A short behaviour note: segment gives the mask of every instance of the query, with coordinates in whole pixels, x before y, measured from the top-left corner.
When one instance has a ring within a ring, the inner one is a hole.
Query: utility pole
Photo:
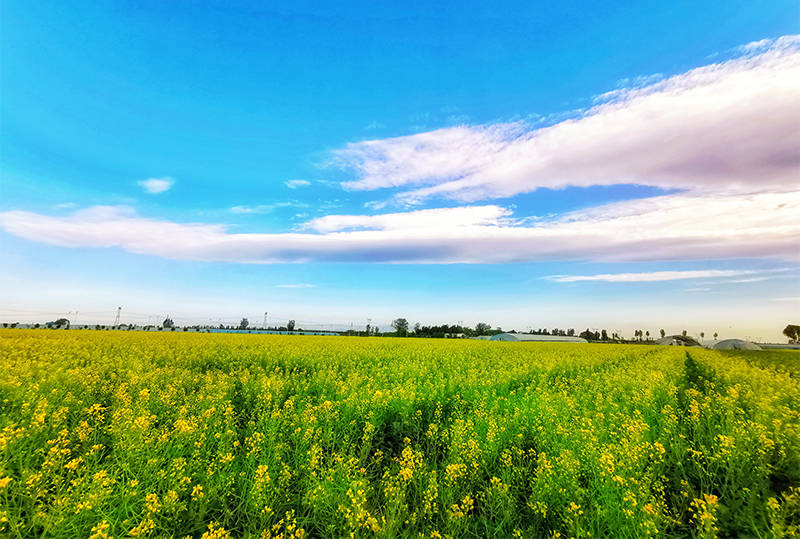
[[[122,307],[120,305],[117,310],[116,316],[115,319],[114,326],[118,326],[120,321],[121,311]]]

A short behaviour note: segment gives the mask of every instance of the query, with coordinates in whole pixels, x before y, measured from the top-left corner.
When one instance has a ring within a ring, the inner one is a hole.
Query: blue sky
[[[256,3],[112,2],[3,2],[0,150],[0,241],[6,256],[0,275],[0,318],[47,319],[54,314],[79,310],[87,320],[107,321],[120,304],[133,322],[169,313],[184,321],[259,319],[265,310],[276,323],[291,318],[313,324],[362,324],[370,317],[385,327],[397,315],[425,323],[485,321],[508,328],[553,327],[661,328],[777,339],[781,328],[800,314],[797,292],[799,219],[796,80],[799,54],[796,2],[561,3],[557,5],[450,3],[411,8],[390,3],[338,3],[327,8],[298,2],[268,9]]]

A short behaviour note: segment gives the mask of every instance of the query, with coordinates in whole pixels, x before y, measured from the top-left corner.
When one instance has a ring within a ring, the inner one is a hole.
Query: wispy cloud
[[[264,214],[273,212],[277,209],[291,207],[307,207],[307,203],[302,203],[295,201],[284,201],[269,204],[251,205],[253,206],[238,205],[230,208],[230,212],[238,214]]]
[[[150,178],[146,180],[142,180],[138,182],[138,185],[142,187],[148,194],[160,194],[170,189],[175,183],[171,177],[163,177],[159,178]]]
[[[687,271],[666,271],[586,275],[557,275],[546,277],[549,280],[562,283],[588,281],[621,282],[652,282],[691,279],[714,278],[735,276],[753,274],[758,272],[754,270],[691,270]],[[709,289],[694,289],[692,290],[710,290]]]
[[[128,208],[97,207],[64,216],[50,216],[17,210],[0,213],[0,226],[10,234],[47,244],[78,247],[117,247],[132,252],[172,258],[257,263],[327,261],[427,263],[475,262],[484,263],[550,260],[643,261],[666,260],[702,260],[736,258],[767,258],[800,261],[796,238],[800,237],[800,191],[788,193],[735,194],[698,196],[679,194],[609,204],[531,223],[513,220],[509,211],[496,205],[432,210],[373,216],[330,216],[308,222],[305,227],[315,232],[272,234],[235,234],[220,225],[178,223],[138,216]]]
[[[763,276],[765,277],[756,277],[741,279],[733,279],[725,281],[722,283],[742,284],[746,283],[759,282],[771,279],[772,277]]]
[[[800,101],[797,97],[797,82],[800,78],[800,38],[789,36],[763,44],[746,46],[740,57],[660,80],[644,80],[641,88],[634,80],[631,87],[615,90],[603,103],[583,112],[582,116],[536,130],[521,122],[447,128],[402,137],[356,142],[334,152],[332,164],[355,172],[358,178],[342,184],[350,190],[400,189],[396,199],[411,204],[436,195],[467,202],[490,198],[507,197],[544,188],[623,184],[637,184],[702,193],[761,192],[796,189],[800,162]]]
[[[283,284],[275,285],[279,288],[298,289],[314,288],[315,286],[314,284],[304,283],[297,283],[295,284]]]
[[[311,185],[311,182],[301,179],[292,179],[294,180],[289,180],[285,182],[286,186],[292,189],[295,189],[299,187],[305,187]]]
[[[788,302],[796,302],[800,303],[800,296],[789,296],[785,297],[781,297],[771,298],[771,301]]]
[[[624,78],[617,81],[617,89],[609,91],[594,97],[592,102],[597,103],[616,100],[622,97],[632,90],[638,90],[652,85],[663,80],[666,77],[661,73],[646,75],[642,75],[630,78]]]

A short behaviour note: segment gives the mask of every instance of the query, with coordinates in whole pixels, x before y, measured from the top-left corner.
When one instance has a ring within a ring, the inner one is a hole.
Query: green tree
[[[59,327],[63,327],[67,329],[69,328],[70,324],[69,320],[65,318],[59,318],[54,322],[54,326]]]
[[[174,323],[172,319],[168,316],[163,322],[162,325],[163,328],[172,328],[174,327]]]
[[[475,327],[475,331],[476,335],[480,336],[485,335],[491,330],[491,326],[489,324],[481,322],[482,323],[478,323]]]
[[[409,325],[407,319],[403,318],[399,318],[394,320],[391,324],[398,336],[407,336],[408,332]]]
[[[238,329],[243,330],[247,329],[248,325],[249,327],[249,322],[247,318],[242,318],[238,327]]]
[[[789,339],[790,343],[795,343],[800,342],[800,325],[789,324],[784,329],[782,333]]]
[[[287,324],[287,330],[290,331],[294,331],[296,323],[295,320],[289,320]]]

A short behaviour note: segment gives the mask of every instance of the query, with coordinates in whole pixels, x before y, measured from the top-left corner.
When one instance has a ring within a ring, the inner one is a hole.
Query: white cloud
[[[394,187],[405,190],[395,196],[402,202],[413,203],[435,195],[468,202],[489,198],[507,197],[544,188],[623,184],[638,184],[703,193],[760,192],[792,189],[797,185],[800,162],[800,100],[797,89],[800,84],[800,40],[793,35],[745,50],[745,55],[722,63],[709,65],[644,86],[614,91],[611,100],[585,111],[581,117],[535,130],[522,123],[453,127],[401,137],[352,143],[334,153],[332,164],[357,172],[358,179],[342,183],[349,190],[371,190]]]
[[[315,286],[314,284],[302,283],[298,283],[296,284],[285,284],[275,285],[279,288],[297,289],[314,288]]]
[[[484,263],[550,260],[640,261],[667,260],[702,260],[732,258],[767,258],[800,261],[797,239],[800,235],[800,191],[785,193],[695,195],[679,194],[615,203],[523,224],[512,220],[508,211],[498,206],[455,208],[373,216],[331,216],[311,221],[306,226],[317,233],[236,234],[219,225],[177,223],[138,216],[128,208],[95,207],[66,216],[49,216],[17,210],[0,213],[0,226],[12,235],[48,244],[77,247],[117,247],[131,252],[177,259],[263,263],[323,261],[429,263],[473,262]],[[356,227],[370,230],[347,230]]]
[[[173,186],[174,180],[170,177],[163,177],[159,178],[152,178],[139,181],[138,183],[148,194],[159,194],[167,191]]]
[[[285,181],[285,185],[290,188],[293,189],[300,187],[305,187],[310,185],[311,183],[309,181],[301,179],[296,179],[292,180]]]
[[[666,271],[586,275],[558,275],[547,277],[550,280],[561,283],[587,281],[622,282],[653,282],[692,279],[730,277],[758,273],[756,270],[692,270],[688,271]]]
[[[277,234],[235,234],[222,225],[173,222],[143,217],[126,207],[95,207],[65,216],[50,216],[17,210],[0,213],[0,226],[10,234],[47,244],[76,247],[116,247],[131,252],[178,259],[257,263],[330,261],[418,263],[491,263],[549,260],[635,261],[764,258],[800,261],[800,191],[797,172],[800,165],[800,100],[796,91],[800,78],[800,39],[792,36],[744,48],[745,56],[654,82],[643,78],[630,84],[652,84],[624,89],[581,116],[539,130],[521,122],[444,129],[411,136],[354,143],[335,153],[335,163],[356,169],[360,179],[344,184],[351,189],[401,188],[399,200],[413,203],[435,194],[466,201],[515,195],[544,187],[552,188],[633,183],[683,191],[679,193],[610,204],[545,219],[514,219],[509,209],[495,205],[467,206],[375,215],[329,215],[306,222],[298,232]],[[265,213],[280,207],[304,205],[289,201],[231,208],[235,214]],[[146,182],[171,182],[171,178],[152,178]],[[375,212],[383,206],[379,203],[368,205]]]
[[[325,233],[356,229],[393,230],[435,229],[442,226],[452,227],[500,225],[508,221],[504,219],[511,214],[509,210],[495,205],[466,207],[431,209],[400,213],[373,215],[331,215],[311,220],[303,227]]]
[[[771,48],[790,48],[796,46],[800,43],[800,35],[789,35],[774,39],[768,38],[756,41],[753,41],[741,46],[735,48],[733,51],[744,54],[756,54],[761,53]]]

